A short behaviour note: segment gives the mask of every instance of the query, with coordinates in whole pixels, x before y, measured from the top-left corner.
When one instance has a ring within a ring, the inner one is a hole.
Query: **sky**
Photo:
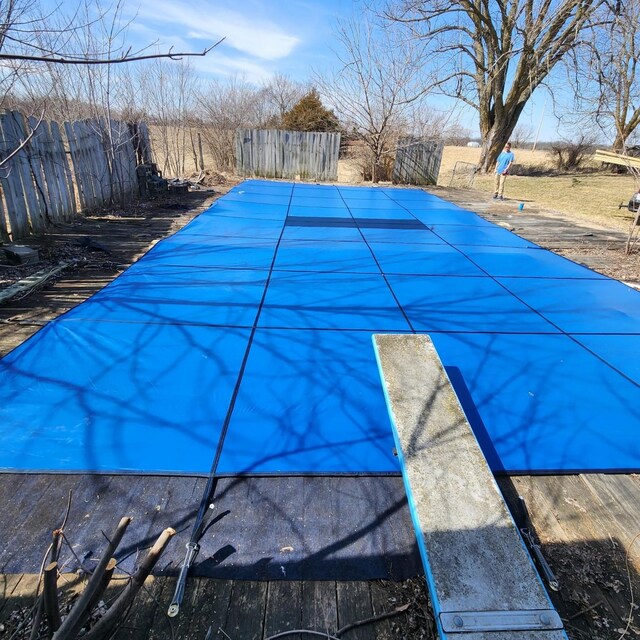
[[[190,58],[191,64],[202,78],[240,77],[258,86],[278,72],[300,82],[308,82],[314,70],[320,72],[336,65],[334,31],[337,21],[364,12],[363,0],[122,0],[123,18],[129,22],[127,41],[136,49],[155,43],[154,51],[200,51],[224,37],[224,41],[206,56]],[[524,111],[520,122],[535,136],[539,130],[539,140],[558,139],[558,123],[553,115],[550,100],[539,90]],[[454,108],[461,125],[471,130],[473,136],[479,135],[475,110],[448,103],[441,98],[434,101],[437,109]],[[76,3],[72,0],[62,0],[63,6],[70,7]]]
[[[225,41],[204,58],[193,58],[191,62],[200,73],[217,77],[243,74],[246,80],[258,84],[269,79],[275,73],[285,74],[295,80],[307,81],[311,67],[321,68],[332,63],[333,55],[330,49],[334,24],[338,18],[348,17],[353,5],[347,0],[126,0],[125,15],[132,20],[129,30],[130,37],[140,44],[157,42],[161,50],[173,46],[175,50],[199,51],[224,37]]]

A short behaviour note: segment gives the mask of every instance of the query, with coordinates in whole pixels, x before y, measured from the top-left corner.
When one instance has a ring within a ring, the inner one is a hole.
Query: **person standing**
[[[503,200],[505,181],[511,167],[515,160],[515,156],[513,152],[511,152],[511,143],[507,142],[503,150],[497,158],[496,167],[495,192],[493,198]]]

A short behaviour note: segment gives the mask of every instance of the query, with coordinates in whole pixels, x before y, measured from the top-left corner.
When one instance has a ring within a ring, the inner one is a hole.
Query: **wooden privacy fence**
[[[399,138],[395,160],[392,179],[395,184],[433,185],[437,183],[444,146],[441,142],[410,138]]]
[[[89,120],[77,122],[65,122],[62,128],[55,122],[40,121],[32,117],[26,118],[17,111],[0,114],[0,240],[18,240],[32,234],[42,233],[48,225],[70,220],[79,210],[85,211],[117,203],[125,204],[137,190],[136,153],[132,140],[139,138],[138,148],[149,149],[148,132],[145,124],[136,125],[134,136],[125,122]]]
[[[271,178],[307,179],[319,181],[337,180],[338,156],[340,145],[340,133],[284,131],[280,130],[239,129],[236,135],[236,157],[238,174],[244,176],[255,176]]]

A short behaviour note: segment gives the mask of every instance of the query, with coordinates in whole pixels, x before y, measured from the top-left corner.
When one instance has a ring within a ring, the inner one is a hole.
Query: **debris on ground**
[[[63,263],[73,263],[76,268],[97,268],[117,271],[117,265],[111,260],[104,256],[112,253],[105,245],[89,237],[74,240],[53,242],[45,238],[31,239],[33,243],[37,242],[40,255],[40,259],[38,263],[15,265],[10,264],[7,260],[3,260],[0,252],[0,289],[6,288],[26,279],[43,270],[52,269]],[[51,285],[51,279],[47,282]],[[61,272],[58,277],[62,276]]]
[[[590,267],[609,277],[631,284],[640,284],[640,250],[630,254],[625,254],[621,247],[613,244],[607,248],[590,246],[585,242],[584,247],[574,247],[570,249],[556,249],[555,252],[576,262],[587,263],[580,258],[587,258]]]
[[[115,274],[122,270],[120,254],[123,233],[115,234],[114,229],[119,228],[117,222],[131,227],[130,236],[139,239],[148,237],[150,242],[157,236],[151,232],[155,220],[166,220],[169,226],[163,234],[174,232],[199,212],[198,205],[215,194],[203,191],[193,194],[166,195],[149,200],[132,202],[127,208],[117,208],[93,210],[89,215],[77,215],[71,222],[51,227],[44,236],[28,237],[28,247],[39,254],[39,262],[31,264],[12,264],[3,250],[12,245],[0,245],[0,290],[8,287],[43,270],[52,269],[63,263],[73,263],[73,269],[100,270]],[[183,211],[183,215],[175,214]]]
[[[390,583],[397,587],[398,595],[390,594],[389,599],[389,604],[410,604],[407,612],[396,620],[391,619],[391,629],[398,638],[405,638],[409,640],[429,640],[437,637],[436,628],[424,577],[416,577],[397,583]]]
[[[191,174],[188,178],[188,180],[192,187],[196,185],[203,188],[225,185],[229,182],[229,179],[221,173],[207,169],[196,173]]]
[[[105,245],[91,238],[91,237],[86,236],[79,239],[74,242],[75,245],[81,247],[88,249],[90,251],[101,251],[109,254],[113,253]]]
[[[2,246],[6,259],[10,264],[17,265],[35,264],[39,262],[39,254],[37,249],[22,245],[10,245]]]

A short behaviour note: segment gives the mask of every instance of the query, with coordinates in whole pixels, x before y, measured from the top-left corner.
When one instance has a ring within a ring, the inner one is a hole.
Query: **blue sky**
[[[205,57],[191,58],[191,64],[201,77],[216,78],[238,76],[258,85],[268,80],[273,74],[280,73],[302,82],[309,80],[313,70],[321,71],[336,64],[336,58],[332,50],[336,45],[333,34],[337,20],[361,13],[364,9],[361,0],[123,0],[123,18],[129,21],[127,40],[134,48],[156,43],[155,50],[166,51],[171,47],[176,51],[200,51],[223,37],[225,41]],[[544,92],[539,92],[525,109],[521,122],[534,133],[538,130],[545,101]],[[557,139],[557,123],[549,103],[544,114],[540,136],[541,140]],[[473,135],[477,135],[477,119],[474,111],[459,104],[455,107],[461,125],[470,129]],[[437,109],[447,108],[448,103],[442,98],[433,101]],[[70,10],[76,4],[70,0],[61,0]]]
[[[160,49],[168,49],[198,51],[225,36],[225,41],[204,58],[192,58],[191,63],[202,76],[219,77],[238,75],[258,85],[277,72],[303,82],[309,79],[312,69],[321,70],[335,64],[333,32],[336,21],[363,10],[362,3],[354,0],[126,0],[125,13],[132,21],[129,32],[130,38],[140,45],[157,41]],[[544,110],[545,97],[540,91],[524,111],[520,122],[535,134],[544,112],[540,134],[541,140],[557,138],[557,125],[549,103]],[[461,124],[477,134],[477,120],[473,110],[463,109],[460,116]],[[440,99],[435,101],[440,109],[447,104]]]
[[[268,0],[127,0],[125,14],[133,20],[129,29],[130,37],[140,44],[158,41],[160,49],[169,49],[198,51],[225,36],[225,41],[205,58],[193,58],[192,63],[199,72],[206,75],[221,76],[238,74],[255,83],[267,80],[273,73],[281,73],[300,81],[308,79],[311,67],[321,68],[332,63],[331,43],[333,26],[336,20],[349,14],[352,4],[347,0],[286,0],[282,1]]]

